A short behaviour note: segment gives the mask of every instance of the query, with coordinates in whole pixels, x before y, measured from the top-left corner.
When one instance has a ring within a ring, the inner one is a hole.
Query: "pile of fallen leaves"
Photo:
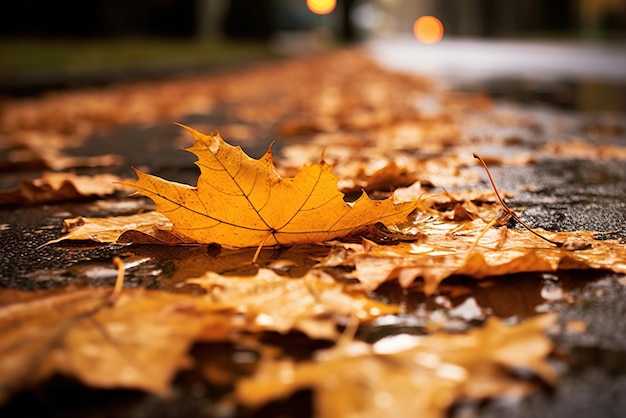
[[[358,338],[359,330],[397,314],[410,314],[403,306],[376,298],[375,291],[389,281],[431,296],[446,278],[461,276],[471,280],[523,272],[552,272],[570,269],[603,269],[626,274],[626,248],[615,240],[597,240],[592,231],[558,232],[534,230],[550,240],[514,226],[492,190],[476,187],[480,181],[470,149],[487,145],[504,147],[516,143],[519,132],[539,130],[538,122],[494,110],[488,97],[454,95],[422,79],[387,72],[352,50],[327,57],[298,60],[216,79],[161,83],[152,96],[145,97],[146,86],[127,86],[99,92],[62,94],[5,106],[0,134],[10,139],[5,164],[11,168],[26,162],[14,156],[28,154],[27,160],[49,169],[65,169],[73,162],[110,165],[111,160],[58,160],[69,141],[85,140],[91,132],[124,123],[149,122],[196,112],[211,112],[221,106],[230,118],[264,130],[273,125],[284,144],[278,158],[270,150],[256,160],[215,133],[208,135],[187,127],[200,173],[195,186],[178,183],[136,170],[138,181],[50,173],[1,194],[3,204],[32,204],[81,198],[99,198],[132,189],[154,201],[154,209],[126,216],[102,218],[81,217],[66,220],[64,234],[46,245],[62,250],[69,240],[125,245],[116,290],[80,286],[35,292],[0,290],[0,402],[56,374],[68,375],[96,388],[128,388],[168,395],[173,377],[183,370],[197,369],[210,384],[228,389],[226,399],[253,409],[303,390],[313,390],[316,416],[444,416],[456,402],[527,394],[534,381],[515,376],[517,372],[552,385],[558,376],[546,361],[553,347],[544,332],[556,323],[553,315],[542,315],[511,325],[491,317],[459,333],[448,333],[439,321],[424,322],[421,335],[394,334],[366,342]],[[191,294],[141,288],[119,290],[136,248],[146,245],[165,246],[175,261],[177,249],[194,247],[220,267],[198,271],[190,257],[179,268],[188,270],[178,282],[197,290]],[[250,369],[240,373],[194,354],[193,346],[229,343],[255,354]],[[285,346],[267,343],[267,335],[302,336],[321,345],[302,359]],[[514,130],[496,137],[479,135],[487,111],[492,126]],[[252,132],[231,123],[223,127],[246,137]],[[41,140],[59,138],[58,148],[48,146],[43,156]],[[515,164],[529,163],[533,158],[527,154],[506,161]],[[486,160],[497,165],[504,158],[491,154]]]

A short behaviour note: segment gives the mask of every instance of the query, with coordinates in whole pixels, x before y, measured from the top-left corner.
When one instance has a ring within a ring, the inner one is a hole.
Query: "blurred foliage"
[[[79,75],[85,73],[148,69],[186,68],[196,66],[209,66],[213,64],[225,64],[241,60],[266,57],[270,55],[270,48],[263,42],[204,41],[169,39],[132,38],[130,39],[92,39],[88,40],[66,39],[43,40],[39,39],[0,39],[0,77],[24,77],[51,74]]]

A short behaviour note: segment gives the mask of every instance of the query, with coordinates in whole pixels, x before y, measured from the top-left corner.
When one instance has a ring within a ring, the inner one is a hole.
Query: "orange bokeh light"
[[[433,16],[422,16],[415,21],[413,28],[414,35],[420,42],[428,44],[434,44],[438,42],[442,39],[444,32],[443,24],[440,20]]]
[[[323,15],[331,13],[335,9],[337,1],[335,0],[306,0],[307,7],[315,14]]]

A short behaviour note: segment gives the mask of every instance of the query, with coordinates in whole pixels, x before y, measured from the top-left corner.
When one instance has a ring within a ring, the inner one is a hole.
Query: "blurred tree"
[[[226,36],[234,38],[244,38],[267,39],[273,34],[273,27],[272,23],[273,15],[272,0],[256,0],[252,1],[246,0],[231,0],[226,13],[223,30]]]
[[[112,36],[145,35],[187,36],[195,34],[194,16],[196,0],[92,0],[88,1],[74,0],[21,0],[4,2],[0,16],[0,35],[9,36],[58,36],[62,37],[77,36]]]

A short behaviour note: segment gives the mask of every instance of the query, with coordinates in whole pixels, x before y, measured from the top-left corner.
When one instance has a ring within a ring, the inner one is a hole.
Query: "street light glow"
[[[421,42],[427,44],[433,44],[437,43],[442,39],[444,32],[443,24],[440,20],[433,16],[422,16],[415,21],[413,28],[414,36]]]
[[[307,7],[315,14],[323,15],[331,13],[335,9],[336,5],[336,0],[306,0]]]

